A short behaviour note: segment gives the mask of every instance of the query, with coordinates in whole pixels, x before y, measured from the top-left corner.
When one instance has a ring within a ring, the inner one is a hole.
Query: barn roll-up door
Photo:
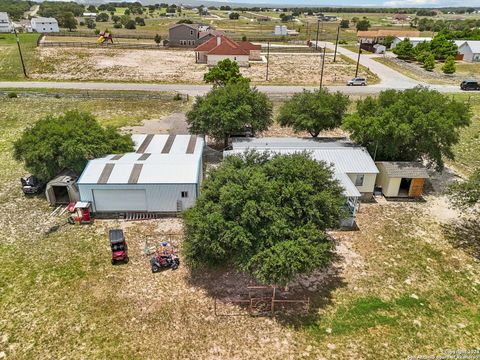
[[[107,212],[140,211],[147,211],[146,191],[142,189],[129,190],[121,189],[123,190],[105,189],[97,189],[92,191],[95,205],[95,210],[98,212]]]

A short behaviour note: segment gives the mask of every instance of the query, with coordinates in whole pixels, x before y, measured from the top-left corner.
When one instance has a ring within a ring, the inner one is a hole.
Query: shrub
[[[448,74],[453,74],[456,72],[455,61],[454,57],[453,56],[449,56],[446,60],[445,64],[442,67],[442,69],[443,73]]]
[[[9,92],[7,95],[8,98],[16,98],[18,97],[17,93],[13,92]]]
[[[428,57],[425,58],[423,65],[424,69],[428,71],[433,71],[435,67],[435,58],[433,54],[429,54]]]
[[[134,20],[130,20],[125,24],[125,28],[128,29],[136,29],[136,24]]]

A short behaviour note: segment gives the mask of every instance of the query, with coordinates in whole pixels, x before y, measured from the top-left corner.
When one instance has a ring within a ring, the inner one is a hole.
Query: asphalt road
[[[133,83],[97,82],[57,82],[35,81],[5,82],[0,82],[0,89],[10,89],[14,88],[25,89],[65,89],[88,90],[123,91],[140,91],[163,92],[179,92],[193,96],[202,95],[209,91],[211,87],[207,85],[173,84]],[[401,90],[414,87],[418,83],[410,84],[406,84],[400,83],[371,85],[363,87],[358,86],[354,87],[342,86],[326,86],[333,91],[340,91],[352,95],[376,94],[384,90],[393,88]],[[304,90],[312,90],[318,88],[310,86],[266,86],[262,85],[257,88],[263,92],[274,95],[289,94],[300,92]],[[446,93],[455,92],[461,92],[458,86],[442,85],[431,85],[430,88]]]

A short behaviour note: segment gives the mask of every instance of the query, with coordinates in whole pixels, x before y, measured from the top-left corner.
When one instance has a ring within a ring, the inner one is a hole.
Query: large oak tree
[[[324,229],[337,227],[342,216],[342,207],[345,202],[341,186],[332,177],[332,172],[328,166],[310,159],[308,154],[280,155],[271,156],[256,152],[248,152],[241,156],[228,156],[219,168],[210,172],[204,183],[196,205],[185,213],[186,238],[184,244],[184,252],[188,263],[192,266],[208,265],[213,266],[233,265],[252,274],[261,282],[273,284],[286,284],[298,274],[305,273],[329,263],[333,244],[326,234]]]
[[[103,128],[92,114],[74,111],[70,111],[57,117],[53,116],[48,116],[38,121],[31,127],[26,129],[21,136],[14,144],[14,154],[16,159],[25,163],[25,167],[34,175],[43,180],[48,180],[55,176],[63,169],[69,169],[78,173],[82,171],[89,159],[103,156],[110,153],[119,153],[133,151],[133,141],[129,135],[122,135],[113,127]]]
[[[443,168],[443,158],[454,159],[452,146],[459,142],[459,130],[469,125],[471,121],[471,113],[469,105],[433,90],[421,87],[403,91],[389,90],[381,92],[378,97],[368,97],[357,102],[357,111],[344,119],[344,128],[351,132],[351,139],[357,143],[367,148],[371,155],[375,156],[376,160],[393,161],[404,161],[425,160],[439,169]]]

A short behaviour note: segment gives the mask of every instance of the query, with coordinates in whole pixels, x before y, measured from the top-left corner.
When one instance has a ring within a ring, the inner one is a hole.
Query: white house
[[[410,37],[412,38],[408,38],[411,44],[415,47],[419,44],[423,42],[428,42],[432,41],[432,37]],[[395,37],[395,38],[392,43],[390,48],[392,49],[396,47],[400,42],[407,38],[408,37]]]
[[[480,41],[465,40],[460,46],[459,44],[459,48],[458,52],[463,55],[463,60],[469,62],[480,62]]]
[[[55,18],[35,17],[31,19],[31,26],[33,31],[40,33],[46,33],[59,32],[59,28],[57,20]]]
[[[82,15],[83,17],[88,18],[95,18],[97,15],[97,13],[89,12],[84,12]]]
[[[354,222],[355,216],[361,199],[371,199],[373,195],[378,170],[373,160],[365,148],[360,147],[345,141],[325,139],[279,138],[235,138],[232,143],[232,150],[224,151],[224,156],[229,156],[242,154],[246,151],[250,150],[254,150],[262,152],[271,152],[277,154],[286,154],[299,153],[307,151],[314,160],[321,161],[332,166],[334,176],[340,183],[344,189],[344,193],[347,198],[347,204],[350,211],[351,217],[343,221],[344,226],[352,226]]]
[[[194,205],[197,197],[203,176],[202,166],[202,158],[204,143],[203,138],[192,135],[154,135],[132,135],[136,152],[123,154],[111,155],[89,161],[77,183],[81,201],[86,201],[92,203],[92,210],[97,213],[116,213],[128,215],[130,213],[176,213]]]
[[[13,27],[8,15],[6,12],[0,12],[0,33],[9,33],[13,31]]]

